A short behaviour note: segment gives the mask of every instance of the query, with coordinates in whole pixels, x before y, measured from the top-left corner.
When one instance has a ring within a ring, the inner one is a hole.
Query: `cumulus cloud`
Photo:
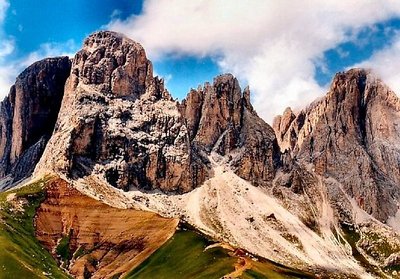
[[[360,67],[372,69],[374,73],[378,75],[392,90],[398,94],[400,94],[400,71],[398,70],[400,63],[400,34],[398,34],[390,45],[374,53],[369,59],[351,67]]]
[[[297,1],[285,0],[276,1],[272,0],[216,0],[212,1],[202,0],[172,0],[168,1],[146,0],[141,15],[135,15],[125,20],[114,19],[109,23],[108,28],[122,32],[144,45],[151,59],[161,59],[165,55],[193,55],[214,57],[223,71],[231,72],[242,80],[247,81],[252,89],[255,106],[261,116],[269,122],[276,113],[281,113],[286,106],[299,107],[311,101],[324,92],[325,88],[320,87],[315,79],[316,63],[322,59],[325,51],[353,38],[356,33],[362,28],[400,15],[400,1],[360,0],[339,1],[335,0],[301,0]]]
[[[0,0],[0,98],[3,98],[9,91],[10,86],[14,83],[15,79],[20,72],[25,68],[37,61],[47,57],[61,56],[63,55],[72,57],[78,48],[75,42],[72,40],[62,43],[45,43],[40,45],[38,49],[20,58],[13,58],[11,57],[15,49],[15,42],[13,38],[4,33],[2,26],[5,19],[7,10],[9,7],[8,1],[4,0]]]
[[[39,49],[30,53],[26,56],[19,60],[18,63],[24,68],[28,67],[28,66],[37,61],[48,57],[65,56],[73,57],[78,47],[74,40],[71,39],[66,42],[62,43],[45,43],[40,45]]]
[[[15,47],[13,46],[15,45],[13,40],[5,35],[1,28],[9,5],[8,1],[0,0],[0,96],[2,98],[4,90],[8,91],[7,87],[8,87],[14,71],[13,66],[5,64],[5,58],[12,53]]]
[[[11,39],[5,39],[0,42],[0,98],[2,99],[8,94],[10,87],[14,82],[18,74],[35,62],[48,57],[65,56],[73,57],[78,47],[73,40],[69,40],[63,43],[45,43],[40,45],[38,49],[26,55],[16,59],[16,58],[11,59],[8,55],[12,54],[15,48],[15,42]]]
[[[62,56],[66,56],[73,57],[78,47],[72,39],[64,43],[45,43],[41,45],[38,49],[18,59],[13,59],[7,62],[6,55],[2,58],[1,54],[4,49],[2,49],[0,44],[0,98],[3,98],[9,91],[10,86],[14,83],[15,79],[19,73],[29,66],[35,62],[48,57]],[[13,47],[10,52],[6,53],[9,54],[13,51]]]
[[[9,6],[9,5],[8,1],[4,0],[0,0],[0,22],[2,22],[3,21],[7,10]]]

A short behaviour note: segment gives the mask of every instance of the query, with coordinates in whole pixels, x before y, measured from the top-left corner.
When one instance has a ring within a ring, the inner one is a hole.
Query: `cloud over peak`
[[[315,79],[316,65],[323,57],[325,51],[333,48],[346,41],[354,39],[354,35],[362,28],[400,15],[400,1],[392,0],[385,1],[373,0],[326,1],[312,0],[290,1],[259,0],[245,1],[219,0],[212,1],[198,0],[174,0],[168,1],[146,0],[144,5],[142,14],[133,16],[123,21],[114,19],[107,27],[123,33],[144,45],[151,59],[160,59],[167,54],[181,55],[214,56],[222,70],[230,72],[249,83],[258,112],[269,122],[287,106],[300,107],[322,94],[325,89],[320,86]]]

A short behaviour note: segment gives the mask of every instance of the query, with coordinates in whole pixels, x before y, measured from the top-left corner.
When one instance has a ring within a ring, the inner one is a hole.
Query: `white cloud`
[[[315,62],[321,60],[324,51],[333,48],[342,42],[352,39],[354,34],[363,27],[400,15],[400,0],[350,0],[346,1],[328,0],[303,0],[299,1],[285,0],[216,0],[212,1],[202,0],[172,0],[168,1],[148,0],[144,4],[144,12],[140,15],[131,17],[124,21],[115,19],[107,26],[111,29],[122,32],[144,45],[151,59],[160,59],[167,54],[187,54],[201,56],[209,55],[220,58],[218,62],[221,68],[248,82],[253,93],[255,106],[261,116],[270,123],[274,115],[281,113],[286,106],[298,107],[310,102],[326,90],[318,85],[314,78],[316,68]]]
[[[40,45],[39,49],[30,53],[26,56],[19,60],[18,63],[21,67],[25,68],[35,62],[48,57],[65,56],[73,57],[78,48],[75,42],[71,39],[64,43],[45,43]]]
[[[7,47],[2,48],[0,43],[0,99],[4,98],[8,93],[10,87],[14,82],[19,73],[21,73],[25,68],[29,66],[33,63],[42,59],[49,57],[62,56],[66,56],[73,57],[78,47],[72,39],[64,43],[45,43],[41,45],[38,49],[21,58],[10,61],[6,61],[6,55],[1,56],[2,52],[8,55],[12,52],[13,48],[10,48],[11,52],[6,52]]]
[[[4,0],[0,0],[0,23],[3,22],[3,21],[5,17],[6,12],[9,6],[9,5],[8,1]]]
[[[9,2],[5,0],[0,0],[0,99],[4,98],[8,93],[11,85],[14,83],[15,79],[20,72],[33,63],[44,58],[64,55],[72,57],[78,48],[74,41],[70,40],[64,43],[44,43],[36,50],[23,57],[15,59],[11,57],[15,49],[15,42],[13,38],[5,34],[2,27],[5,19],[7,10],[9,7]],[[15,14],[15,11],[10,11],[14,14]]]
[[[113,11],[110,16],[111,19],[115,19],[119,17],[119,15],[120,17],[122,13],[121,10],[117,9],[113,10]]]
[[[357,64],[351,67],[362,67],[372,69],[392,90],[398,94],[400,94],[400,73],[399,69],[400,61],[400,33],[394,39],[391,45],[388,46],[383,49],[376,52],[367,60]]]
[[[2,26],[5,18],[7,9],[8,9],[9,5],[8,1],[4,0],[0,0],[0,98],[4,97],[8,92],[9,83],[12,77],[14,70],[11,65],[6,65],[4,59],[13,52],[14,48],[14,41],[6,36],[2,30]]]
[[[14,48],[14,41],[9,39],[10,40],[2,40],[0,43],[0,62],[7,56],[13,52]]]

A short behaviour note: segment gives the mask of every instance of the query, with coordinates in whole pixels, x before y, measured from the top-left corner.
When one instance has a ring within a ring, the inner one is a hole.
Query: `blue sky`
[[[342,71],[350,66],[357,64],[368,59],[375,53],[391,45],[397,34],[400,30],[400,18],[393,18],[389,20],[377,23],[371,26],[366,26],[357,32],[354,39],[337,45],[337,46],[324,52],[323,60],[325,69],[321,69],[321,67],[317,67],[316,78],[320,85],[324,85],[330,82],[333,76],[337,72]]]
[[[27,56],[31,53],[37,51],[44,44],[63,45],[67,53],[72,53],[78,50],[84,38],[94,31],[101,29],[114,18],[124,19],[133,14],[140,14],[142,7],[142,1],[122,0],[87,0],[83,1],[75,0],[41,0],[39,6],[37,0],[17,0],[10,1],[3,27],[5,33],[15,41],[15,51],[6,58],[10,60]],[[155,72],[166,79],[170,91],[178,98],[183,98],[191,87],[196,87],[204,82],[209,81],[220,72],[216,64],[208,57],[200,58],[193,56],[178,57],[172,55],[161,60],[154,61]]]
[[[17,46],[15,55],[20,56],[25,55],[39,48],[42,43],[57,42],[62,43],[72,39],[79,44],[89,34],[103,25],[107,24],[113,15],[124,18],[134,13],[140,13],[142,6],[140,1],[120,0],[116,1],[110,0],[87,0],[83,1],[69,0],[14,0],[9,2],[10,5],[7,11],[3,29],[6,34],[15,38]]]
[[[155,73],[165,78],[168,88],[175,98],[183,98],[189,90],[223,72],[231,72],[239,78],[243,87],[249,84],[253,92],[253,101],[263,117],[270,122],[272,116],[287,106],[301,106],[324,93],[335,72],[342,71],[350,67],[360,65],[373,68],[396,89],[400,89],[400,85],[396,63],[400,54],[400,4],[384,5],[382,1],[366,0],[350,0],[340,4],[327,0],[324,4],[310,0],[303,0],[295,4],[289,1],[270,1],[256,0],[250,5],[243,1],[218,0],[209,2],[200,0],[187,1],[183,0],[160,1],[110,0],[43,0],[39,1],[27,0],[0,0],[0,14],[3,6],[4,16],[0,15],[0,95],[4,96],[18,71],[36,59],[49,55],[72,54],[78,50],[84,38],[93,31],[106,28],[122,32],[143,44],[154,64]]]

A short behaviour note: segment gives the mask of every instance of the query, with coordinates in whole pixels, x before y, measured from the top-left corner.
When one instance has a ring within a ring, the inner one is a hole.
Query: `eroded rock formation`
[[[360,207],[380,220],[385,222],[389,216],[394,216],[398,210],[397,201],[400,191],[400,151],[398,144],[400,137],[400,102],[397,96],[377,78],[366,70],[354,69],[347,72],[337,74],[327,95],[293,117],[286,111],[282,117],[277,119],[274,127],[278,136],[282,149],[288,149],[298,161],[312,163],[315,167],[315,171],[319,174],[332,177],[344,185],[346,192],[357,200]]]
[[[0,179],[9,175],[8,184],[15,182],[31,174],[43,151],[53,131],[63,96],[65,82],[70,72],[71,63],[68,57],[62,57],[58,58],[49,58],[35,63],[29,67],[18,76],[14,85],[11,87],[9,95],[5,98],[1,104],[0,113]]]
[[[250,92],[248,88],[242,92],[237,79],[229,74],[215,77],[213,85],[206,83],[204,87],[197,90],[192,90],[182,103],[181,108],[182,115],[188,128],[190,139],[193,147],[209,153],[213,151],[223,156],[227,155],[231,161],[231,165],[239,176],[252,182],[256,185],[264,184],[272,179],[279,164],[279,150],[273,129],[259,117],[253,109],[250,102]]]
[[[98,32],[86,39],[82,50],[78,52],[73,61],[71,75],[66,84],[65,94],[56,131],[38,169],[45,171],[51,170],[62,172],[71,177],[81,177],[93,174],[100,174],[113,186],[127,190],[131,187],[150,190],[156,188],[168,191],[186,192],[202,183],[208,175],[205,165],[190,148],[186,128],[182,123],[177,105],[164,87],[163,81],[153,77],[151,62],[146,57],[144,49],[138,44],[116,33],[110,32]]]
[[[111,278],[125,274],[142,262],[172,236],[178,224],[178,219],[163,218],[154,213],[149,212],[114,208],[86,196],[75,189],[64,180],[56,178],[50,181],[46,188],[46,198],[37,211],[35,221],[36,237],[64,266],[75,278]]]
[[[166,192],[186,192],[201,185],[212,173],[208,156],[213,151],[226,155],[231,154],[230,160],[239,175],[258,184],[266,183],[272,179],[276,168],[279,164],[279,151],[272,128],[257,116],[250,104],[249,89],[242,93],[237,80],[231,75],[223,75],[216,78],[213,85],[207,84],[200,91],[193,90],[182,104],[173,100],[164,86],[163,81],[153,76],[151,63],[146,57],[144,50],[139,44],[116,33],[103,31],[95,33],[85,40],[83,49],[74,57],[70,76],[66,84],[65,95],[55,132],[38,168],[38,172],[51,170],[64,173],[73,178],[94,175],[103,176],[108,183],[116,187],[127,190],[131,187],[148,190],[160,189]]]

